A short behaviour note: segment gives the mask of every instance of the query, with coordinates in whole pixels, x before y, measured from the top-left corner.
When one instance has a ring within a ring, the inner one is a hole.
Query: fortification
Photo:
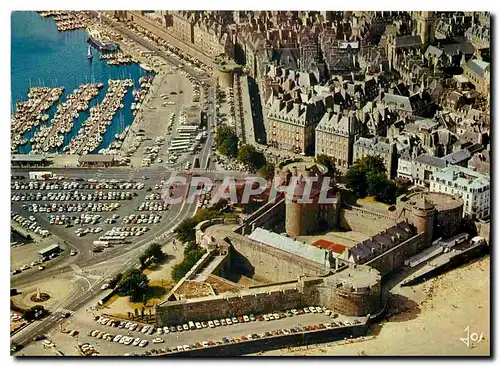
[[[463,200],[459,197],[437,192],[418,192],[399,199],[397,204],[400,215],[407,218],[411,223],[421,220],[420,225],[427,225],[421,211],[414,208],[421,206],[424,200],[433,205],[435,210],[432,228],[432,235],[434,240],[437,237],[448,238],[458,234],[460,232],[463,214]],[[416,214],[419,217],[417,219],[410,217]],[[431,210],[428,214],[432,214]]]
[[[218,83],[221,88],[226,88],[233,87],[233,77],[235,73],[241,71],[241,67],[235,63],[225,55],[220,55],[215,57],[213,62],[215,67],[214,70],[215,77],[218,79]]]
[[[285,222],[286,232],[289,236],[294,238],[298,236],[310,234],[317,231],[320,226],[336,226],[338,221],[337,196],[334,204],[325,204],[320,202],[321,192],[322,189],[328,189],[322,196],[332,198],[332,193],[330,188],[323,184],[328,169],[324,166],[319,164],[294,163],[285,167],[279,173],[282,182],[288,185],[292,185],[287,193],[286,206],[286,217]]]

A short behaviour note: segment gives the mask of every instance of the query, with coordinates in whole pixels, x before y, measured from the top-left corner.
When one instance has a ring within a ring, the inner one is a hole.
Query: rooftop
[[[446,182],[451,182],[455,183],[460,186],[465,186],[469,188],[473,188],[478,189],[486,187],[489,188],[490,184],[490,176],[488,175],[477,172],[471,169],[455,165],[453,165],[442,169],[433,174],[433,179],[440,179]]]
[[[87,155],[83,155],[79,157],[79,162],[86,162],[84,163],[93,162],[107,162],[111,163],[115,160],[115,156],[114,155],[96,154],[89,154]]]
[[[278,249],[301,257],[320,264],[325,264],[325,259],[330,257],[328,256],[329,251],[315,247],[282,235],[265,230],[261,228],[257,228],[248,236],[251,239]]]

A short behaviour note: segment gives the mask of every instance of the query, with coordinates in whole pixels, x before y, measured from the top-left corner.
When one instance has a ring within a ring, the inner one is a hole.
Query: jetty
[[[107,93],[102,102],[91,108],[89,117],[82,125],[77,135],[73,138],[65,149],[71,154],[85,155],[95,150],[102,142],[102,137],[106,132],[109,125],[111,125],[112,120],[117,110],[124,107],[122,101],[129,87],[133,85],[133,79],[126,79],[124,80],[109,80],[108,83],[109,84]]]
[[[98,95],[99,89],[103,87],[103,83],[92,83],[90,84],[82,84],[70,94],[66,97],[66,101],[58,105],[56,113],[49,126],[42,126],[38,132],[31,138],[32,148],[32,153],[36,153],[47,152],[51,149],[61,147],[64,141],[64,135],[70,132],[73,126],[74,122],[79,116],[79,112],[86,111],[89,107],[89,102]]]
[[[28,90],[28,101],[20,101],[16,103],[16,111],[11,120],[11,150],[13,151],[17,150],[18,146],[23,145],[29,141],[21,135],[29,131],[34,127],[38,126],[41,122],[45,122],[49,119],[49,115],[43,113],[52,107],[59,99],[64,91],[64,87],[58,87],[54,88],[48,87],[35,87]]]

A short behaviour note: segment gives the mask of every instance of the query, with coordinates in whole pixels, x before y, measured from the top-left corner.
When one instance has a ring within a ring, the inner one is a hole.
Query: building
[[[464,75],[468,78],[469,82],[473,84],[476,90],[479,92],[489,100],[490,96],[490,63],[477,59],[473,59],[466,63],[464,67]]]
[[[436,16],[434,12],[428,11],[415,11],[413,13],[415,17],[416,25],[417,29],[416,30],[416,34],[420,37],[422,45],[427,45],[434,42],[436,21]]]
[[[490,176],[476,172],[468,168],[457,166],[449,166],[438,171],[431,176],[430,191],[443,193],[460,196],[464,202],[464,215],[474,219],[482,219],[490,217]]]
[[[397,165],[396,144],[384,138],[379,138],[375,137],[371,138],[359,137],[354,143],[354,161],[361,159],[367,156],[377,156],[381,157],[387,170],[387,175],[389,179],[395,177],[397,170]]]
[[[312,151],[314,147],[314,133],[316,127],[323,115],[323,107],[318,103],[307,103],[303,104],[291,100],[287,101],[279,100],[275,100],[272,104],[267,115],[268,122],[267,135],[267,140],[270,145],[274,147],[299,153],[307,153]]]
[[[317,231],[321,227],[335,227],[339,216],[335,214],[339,205],[335,204],[326,204],[320,202],[321,194],[330,198],[335,198],[335,202],[339,201],[337,196],[333,197],[331,193],[323,187],[323,178],[328,170],[324,165],[316,164],[310,166],[303,164],[294,164],[283,169],[280,176],[286,176],[287,180],[284,183],[288,186],[295,184],[287,193],[286,199],[285,218],[285,227],[287,235],[293,238],[302,235],[310,234]],[[305,199],[311,202],[304,202]]]
[[[50,161],[45,156],[41,155],[29,155],[23,154],[17,155],[11,155],[11,167],[41,167],[49,165]]]
[[[360,133],[360,124],[356,117],[352,114],[344,114],[336,113],[330,110],[326,112],[316,128],[315,143],[315,156],[322,155],[326,155],[335,159],[336,167],[344,171],[352,164],[353,158],[353,146],[355,138]]]
[[[429,187],[430,181],[430,177],[439,170],[446,167],[447,163],[444,159],[427,154],[422,154],[413,159],[412,170],[412,180],[416,185],[425,186]]]
[[[62,252],[61,251],[61,249],[58,244],[53,244],[43,249],[38,252],[39,255],[41,260],[48,257],[53,254]]]
[[[172,27],[169,29],[176,38],[188,44],[188,45],[194,43],[194,25],[196,21],[196,17],[193,11],[172,11]]]
[[[184,109],[184,121],[183,125],[195,126],[199,126],[201,123],[202,118],[201,115],[201,109],[199,105],[195,104],[187,106]]]
[[[84,155],[80,156],[78,161],[80,166],[85,167],[107,167],[115,165],[117,161],[114,155],[94,154]]]

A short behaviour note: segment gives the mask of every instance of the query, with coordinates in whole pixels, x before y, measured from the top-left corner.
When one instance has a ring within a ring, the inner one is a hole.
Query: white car
[[[151,327],[147,325],[145,326],[144,326],[142,330],[140,331],[145,334],[150,328]]]
[[[152,342],[155,344],[159,343],[163,343],[164,341],[163,339],[158,337],[159,338],[154,338]]]
[[[101,290],[105,290],[109,288],[109,284],[105,283],[107,284],[103,284],[101,287]]]
[[[119,334],[115,336],[113,340],[115,342],[119,342],[122,337],[123,336]]]
[[[196,329],[201,329],[202,327],[202,326],[199,322],[195,322],[195,325]]]
[[[208,325],[210,328],[214,328],[215,326],[214,322],[211,320],[209,322],[208,320]]]
[[[142,340],[139,345],[141,347],[146,347],[148,343],[148,341],[146,340]]]
[[[163,331],[166,335],[167,334],[170,332],[169,327],[165,326],[163,327]]]
[[[134,346],[138,346],[140,344],[141,340],[140,338],[135,338],[132,344]]]

